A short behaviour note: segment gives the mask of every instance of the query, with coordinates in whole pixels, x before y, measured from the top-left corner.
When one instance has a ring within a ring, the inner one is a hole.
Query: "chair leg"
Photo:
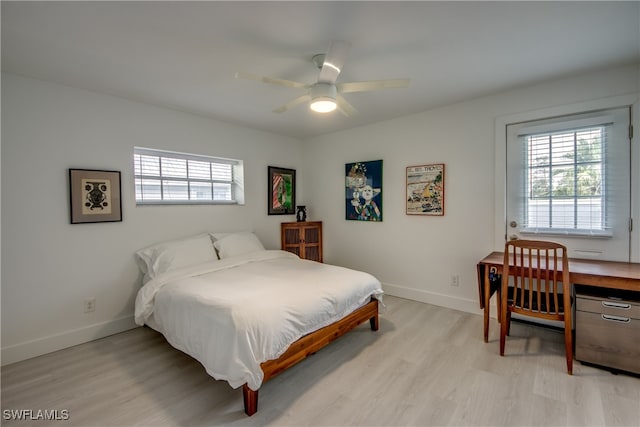
[[[507,336],[510,336],[511,315],[511,312],[507,312],[506,315],[506,322],[507,326],[506,333]]]
[[[573,358],[573,337],[571,317],[567,316],[569,318],[565,318],[565,326],[564,330],[565,334],[565,343],[566,361],[568,374],[572,376]]]
[[[501,321],[500,324],[500,355],[504,356],[505,347],[506,341],[506,336],[508,333],[510,322],[510,313],[508,309],[507,302],[507,290],[502,287],[500,294],[500,305],[499,316]]]

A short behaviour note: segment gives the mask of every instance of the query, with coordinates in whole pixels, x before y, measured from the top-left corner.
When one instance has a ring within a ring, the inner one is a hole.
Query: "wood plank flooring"
[[[8,426],[30,425],[41,426],[343,426],[640,426],[640,377],[617,374],[575,362],[573,376],[567,376],[561,332],[517,323],[512,324],[505,357],[499,357],[498,324],[492,319],[489,344],[482,341],[482,317],[440,307],[387,296],[378,332],[372,332],[366,323],[291,369],[264,384],[260,392],[258,413],[250,418],[244,414],[241,391],[209,377],[198,362],[170,346],[160,334],[148,328],[139,328],[99,340],[3,367],[1,373],[2,424]],[[7,420],[7,411],[20,409],[68,411],[69,420],[64,421]]]

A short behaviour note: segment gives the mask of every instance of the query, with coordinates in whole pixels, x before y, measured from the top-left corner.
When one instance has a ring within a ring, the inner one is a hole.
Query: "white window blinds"
[[[134,147],[134,165],[136,204],[244,204],[242,161],[238,160],[156,150],[146,148]]]
[[[607,124],[592,127],[548,133],[535,134],[521,137],[527,177],[523,180],[526,185],[525,227],[531,229],[549,229],[590,232],[603,232],[609,228],[607,222],[607,194],[615,189],[607,187],[607,167],[606,160]]]

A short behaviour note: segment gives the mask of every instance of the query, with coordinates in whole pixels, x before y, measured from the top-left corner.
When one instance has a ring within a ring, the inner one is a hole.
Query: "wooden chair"
[[[510,328],[511,314],[516,313],[520,315],[544,319],[564,322],[564,331],[566,358],[568,374],[572,376],[573,356],[571,294],[567,250],[565,246],[554,242],[523,240],[514,240],[505,244],[501,294],[501,314],[500,355],[504,357],[505,342]]]

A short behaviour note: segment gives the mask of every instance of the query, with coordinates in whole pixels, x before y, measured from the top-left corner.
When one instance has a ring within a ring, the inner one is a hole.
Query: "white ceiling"
[[[640,2],[188,2],[2,2],[2,70],[198,114],[298,138],[304,138],[414,113],[519,86],[612,66],[640,63]],[[344,95],[360,113],[348,118],[336,112],[325,115],[313,113],[304,105],[278,115],[271,110],[304,93],[300,90],[233,78],[240,71],[309,83],[316,82],[318,71],[311,62],[312,55],[325,52],[331,40],[346,40],[352,44],[350,55],[337,82],[403,78],[411,78],[410,88]]]

